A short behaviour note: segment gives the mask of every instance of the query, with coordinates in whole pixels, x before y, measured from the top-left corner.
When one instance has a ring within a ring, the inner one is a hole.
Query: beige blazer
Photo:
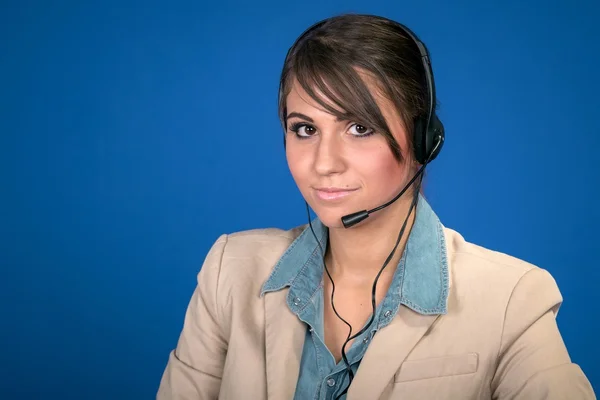
[[[570,360],[555,320],[562,298],[554,280],[548,272],[518,259],[468,243],[455,231],[445,228],[449,274],[448,313],[440,316],[423,316],[402,305],[394,321],[374,335],[348,392],[347,400],[394,399],[402,400],[489,399],[596,399],[593,391],[581,368]],[[293,399],[297,380],[306,327],[286,305],[287,289],[260,296],[261,287],[284,252],[305,227],[299,227],[288,231],[273,229],[254,230],[221,236],[212,247],[198,275],[198,285],[189,304],[180,338],[175,350],[171,352],[157,395],[158,400],[259,399],[280,400]]]

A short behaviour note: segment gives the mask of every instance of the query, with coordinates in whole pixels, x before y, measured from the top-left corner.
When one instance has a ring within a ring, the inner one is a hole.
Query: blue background
[[[260,227],[288,228],[305,223],[304,203],[286,167],[276,106],[277,85],[282,61],[293,40],[314,21],[343,12],[379,13],[410,25],[430,48],[447,139],[444,151],[428,170],[427,195],[444,224],[461,232],[469,241],[522,258],[549,270],[556,279],[566,300],[557,320],[573,359],[582,366],[598,392],[600,385],[598,338],[598,205],[600,129],[598,123],[600,8],[597,1],[503,1],[496,5],[479,1],[323,1],[220,3],[139,1],[66,2],[1,1],[0,11],[0,355],[0,399],[153,399],[170,350],[175,346],[200,265],[213,241],[222,233]]]

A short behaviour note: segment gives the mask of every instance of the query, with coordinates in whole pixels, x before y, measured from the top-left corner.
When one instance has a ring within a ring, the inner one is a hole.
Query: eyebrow
[[[289,118],[295,117],[303,119],[309,122],[314,123],[314,120],[308,116],[304,114],[296,112],[292,112],[287,115],[286,119],[291,119]],[[336,117],[336,122],[341,122],[346,119],[343,118],[337,117]]]
[[[312,123],[314,122],[314,120],[308,116],[297,112],[292,112],[287,115],[287,119],[294,117],[300,118]]]

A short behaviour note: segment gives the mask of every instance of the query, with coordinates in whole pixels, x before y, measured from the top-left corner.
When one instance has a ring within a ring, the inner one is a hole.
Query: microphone
[[[421,166],[417,172],[404,188],[402,189],[400,193],[391,200],[384,204],[370,210],[364,210],[343,216],[341,220],[345,228],[349,228],[368,218],[370,214],[385,208],[392,204],[399,199],[414,182],[423,172],[425,168],[428,164],[432,156],[440,145],[443,139],[439,136],[436,144],[425,163]]]
[[[385,208],[392,204],[400,198],[412,184],[422,173],[426,165],[423,165],[398,195],[388,202],[382,205],[377,207],[370,210],[364,210],[343,216],[341,219],[343,224],[345,228],[349,228],[369,217],[370,214]]]

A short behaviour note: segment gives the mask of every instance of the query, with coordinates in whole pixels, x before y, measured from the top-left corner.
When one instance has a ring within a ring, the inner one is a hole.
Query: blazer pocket
[[[405,382],[431,378],[475,373],[478,368],[478,353],[467,353],[465,354],[415,360],[408,360],[403,363],[394,378],[394,382]]]

